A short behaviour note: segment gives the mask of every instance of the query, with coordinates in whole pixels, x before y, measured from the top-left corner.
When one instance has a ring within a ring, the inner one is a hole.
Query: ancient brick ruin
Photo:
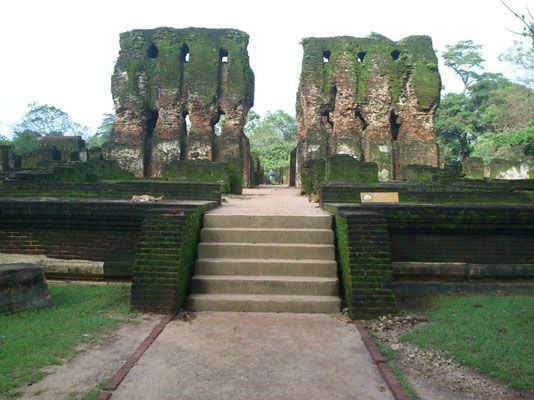
[[[237,158],[243,161],[244,182],[247,186],[250,160],[248,138],[242,133],[247,114],[253,103],[254,77],[249,65],[247,49],[249,35],[239,30],[190,28],[184,29],[158,28],[150,30],[135,30],[122,33],[120,39],[121,48],[112,79],[112,91],[116,112],[115,122],[110,141],[105,149],[106,157],[117,160],[121,166],[138,176],[153,177],[161,176],[163,163],[179,160],[196,160],[226,161]],[[214,127],[224,114],[221,135],[216,137]],[[186,122],[188,115],[190,119],[190,129]]]
[[[297,159],[297,186],[300,186],[300,172],[303,162],[337,154],[348,154],[362,161],[378,163],[380,180],[385,181],[398,178],[401,166],[415,164],[438,167],[439,161],[438,148],[435,141],[434,116],[438,105],[441,85],[436,58],[430,37],[424,36],[411,36],[397,42],[380,35],[374,34],[366,38],[341,37],[303,39],[304,54],[297,103],[297,117],[299,124],[299,139]]]

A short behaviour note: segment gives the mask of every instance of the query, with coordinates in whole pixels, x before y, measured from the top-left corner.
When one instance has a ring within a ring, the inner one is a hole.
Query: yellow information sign
[[[387,204],[399,204],[399,196],[397,192],[361,192],[360,195],[362,204],[384,203]]]

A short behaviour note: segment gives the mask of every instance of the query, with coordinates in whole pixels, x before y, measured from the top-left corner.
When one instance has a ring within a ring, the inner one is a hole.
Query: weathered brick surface
[[[101,182],[88,183],[84,182],[45,182],[26,180],[6,180],[0,188],[0,197],[21,197],[44,196],[66,198],[88,198],[121,199],[130,200],[133,195],[149,194],[158,197],[163,195],[165,199],[182,200],[200,200],[221,202],[221,189],[218,183],[187,183],[143,181]]]
[[[377,185],[365,183],[323,182],[319,188],[319,192],[321,203],[360,203],[360,192],[398,192],[400,204],[532,204],[533,200],[526,192],[534,190],[534,186],[531,181],[517,182],[475,182],[467,184],[461,180],[447,185],[418,184],[397,182]]]
[[[133,277],[131,302],[132,308],[144,311],[169,313],[179,309],[188,295],[194,264],[199,236],[202,214],[202,209],[194,211],[187,211],[181,214],[163,213],[152,213],[144,219],[136,250]]]
[[[499,265],[504,264],[534,264],[534,205],[390,205],[330,204],[325,207],[336,214],[337,249],[345,297],[351,317],[364,318],[386,313],[394,308],[393,282],[391,262],[456,262]],[[509,280],[515,276],[506,276]],[[498,278],[504,279],[501,273]]]
[[[396,303],[393,288],[392,268],[386,220],[378,213],[361,210],[352,212],[340,212],[336,217],[337,255],[341,271],[345,300],[349,308],[349,315],[353,318],[369,318],[395,311]]]
[[[106,277],[131,277],[135,258],[135,251],[145,216],[150,210],[168,208],[170,204],[160,203],[134,203],[127,201],[115,201],[79,199],[56,199],[0,198],[0,253],[43,254],[54,258],[73,259],[83,259],[104,262],[104,273]],[[177,203],[171,207],[189,211],[199,208],[199,204],[181,205]],[[173,249],[163,255],[173,261],[172,255]],[[174,240],[171,234],[164,240]],[[155,262],[151,256],[148,262]],[[156,236],[160,241],[162,236]],[[182,237],[178,231],[178,238]]]

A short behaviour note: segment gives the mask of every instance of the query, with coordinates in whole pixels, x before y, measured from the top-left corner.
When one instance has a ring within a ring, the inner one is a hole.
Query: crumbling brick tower
[[[439,163],[438,147],[435,140],[434,117],[439,101],[441,82],[437,67],[437,59],[429,36],[412,36],[396,42],[376,33],[366,38],[342,37],[303,39],[304,54],[297,103],[297,117],[299,124],[299,139],[297,159],[297,186],[300,186],[300,170],[304,161],[336,154],[348,154],[362,161],[376,162],[379,167],[379,179],[383,181],[398,179],[401,165],[419,164],[437,167]]]
[[[249,145],[243,129],[248,111],[253,106],[254,80],[247,53],[248,35],[240,30],[189,28],[184,29],[159,28],[150,30],[133,30],[120,35],[120,51],[112,79],[112,91],[116,112],[115,121],[111,138],[105,149],[107,158],[118,160],[121,166],[138,176],[153,177],[161,176],[163,164],[170,161],[199,159],[225,162],[234,157],[243,160],[244,184],[248,185],[250,164]],[[220,137],[215,135],[214,128],[221,116],[225,116]],[[190,119],[190,130],[186,125],[187,115]]]

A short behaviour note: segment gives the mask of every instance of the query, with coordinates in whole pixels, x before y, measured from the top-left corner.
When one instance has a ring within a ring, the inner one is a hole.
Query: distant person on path
[[[274,175],[275,173],[273,169],[271,168],[269,171],[269,180],[272,185],[273,183]]]

